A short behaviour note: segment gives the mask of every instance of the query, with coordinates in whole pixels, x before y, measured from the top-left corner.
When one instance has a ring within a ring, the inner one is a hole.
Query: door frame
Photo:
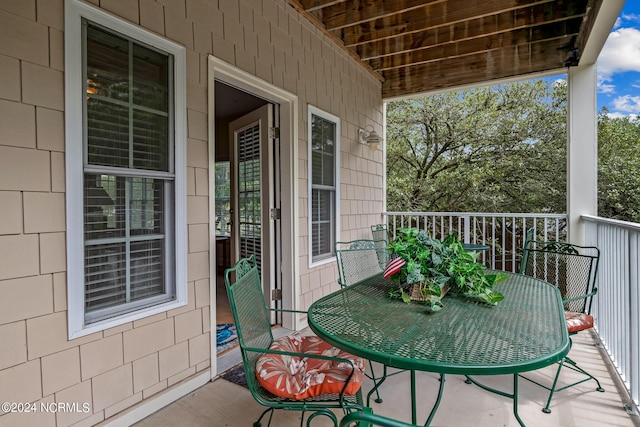
[[[300,288],[299,265],[299,216],[298,199],[299,195],[298,176],[298,96],[287,91],[209,54],[207,83],[208,89],[208,135],[209,171],[215,163],[215,84],[216,80],[262,98],[279,105],[280,135],[280,143],[281,223],[290,225],[281,229],[281,260],[280,272],[282,279],[282,309],[298,310]],[[216,306],[216,268],[215,219],[214,174],[209,172],[209,242],[210,260],[209,264],[210,300],[209,320],[211,335],[210,343],[211,365],[211,378],[217,377],[217,363],[215,338]],[[297,331],[306,325],[305,321],[293,313],[284,313],[281,326]]]

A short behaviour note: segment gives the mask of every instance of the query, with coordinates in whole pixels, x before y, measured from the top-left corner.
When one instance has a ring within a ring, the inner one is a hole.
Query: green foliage
[[[566,88],[562,81],[554,83],[547,80],[532,80],[486,88],[481,88],[393,102],[387,106],[387,198],[389,211],[405,211],[565,212],[566,201]]]
[[[462,294],[477,298],[485,303],[495,305],[504,298],[502,294],[492,289],[493,285],[507,277],[503,274],[486,274],[484,265],[476,261],[478,253],[465,250],[461,242],[453,235],[448,236],[442,241],[432,238],[423,231],[415,228],[402,228],[397,231],[396,238],[389,243],[388,250],[404,259],[406,263],[397,274],[391,276],[391,281],[399,286],[390,292],[390,296],[399,298],[409,303],[410,297],[404,288],[404,284],[419,284],[422,298],[434,310],[439,310],[442,306],[442,289],[448,285],[451,292]]]
[[[526,81],[485,88],[478,88],[389,103],[387,109],[387,201],[389,211],[502,212],[566,212],[566,155],[567,92],[565,80],[551,81],[547,79]],[[612,117],[605,107],[598,116],[598,216],[640,223],[640,120],[637,116]]]
[[[389,211],[502,212],[566,212],[566,121],[567,90],[565,81],[531,80],[485,88],[479,88],[389,103],[387,109],[387,201]],[[612,117],[604,107],[598,117],[598,216],[640,223],[640,120],[637,116]]]
[[[608,111],[605,107],[600,113],[598,119],[598,215],[603,217],[634,222],[640,222],[640,162],[640,118],[628,117],[614,118],[609,116]]]

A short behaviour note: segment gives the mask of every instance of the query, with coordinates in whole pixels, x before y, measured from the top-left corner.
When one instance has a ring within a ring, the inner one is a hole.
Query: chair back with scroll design
[[[573,245],[565,242],[557,241],[546,241],[526,240],[521,267],[521,273],[547,281],[557,286],[562,296],[567,324],[567,328],[570,335],[574,335],[580,331],[594,328],[594,319],[590,314],[593,296],[597,293],[596,281],[600,254],[598,247]],[[559,362],[552,386],[548,386],[523,375],[522,377],[550,391],[546,404],[541,411],[551,413],[550,404],[554,393],[593,379],[597,383],[596,391],[604,392],[597,378],[582,368],[568,356]],[[563,366],[583,374],[582,378],[569,384],[560,386],[558,382],[561,370]]]
[[[341,287],[345,287],[383,272],[386,266],[388,258],[388,254],[386,248],[386,241],[382,240],[368,240],[363,239],[347,242],[340,242],[336,243],[336,253],[339,276],[338,282]]]
[[[600,253],[598,247],[588,246],[580,246],[558,241],[537,241],[533,240],[526,243],[522,261],[524,274],[544,280],[557,286],[560,291],[567,311],[590,314],[593,295],[597,294],[596,282]]]

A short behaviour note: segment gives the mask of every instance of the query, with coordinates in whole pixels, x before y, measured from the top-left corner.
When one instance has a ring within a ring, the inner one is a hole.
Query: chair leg
[[[566,362],[570,364],[572,366],[566,366],[569,368],[574,370],[575,371],[579,372],[588,377],[588,378],[581,381],[582,382],[589,381],[587,380],[593,379],[597,384],[596,390],[599,392],[604,392],[605,390],[601,385],[598,379],[577,365],[577,363],[568,357],[567,356],[566,361]],[[573,385],[578,384],[577,382]]]
[[[549,388],[550,391],[546,404],[542,410],[542,412],[549,414],[551,411],[549,407],[554,393],[556,389],[557,382],[559,378],[560,372],[564,363],[566,359],[567,358],[560,360],[559,364],[553,383],[550,389]]]
[[[542,411],[545,413],[551,413],[550,405],[554,392],[563,390],[593,379],[597,385],[596,389],[598,392],[602,392],[606,391],[602,388],[598,379],[577,365],[577,363],[568,357],[566,357],[561,361],[559,362],[559,366],[551,388],[549,388],[550,392],[547,402]],[[581,380],[559,388],[556,388],[560,373],[563,366],[569,369],[571,369],[588,377]]]
[[[376,398],[373,400],[377,403],[381,403],[384,401],[383,400],[380,396],[378,386],[377,388],[379,378],[376,377],[375,374],[373,367],[373,363],[369,360],[369,363],[371,371],[371,378],[374,383]],[[383,367],[384,371],[382,379],[386,377],[386,371],[387,367],[385,366]]]
[[[273,413],[275,408],[267,408],[261,415],[257,421],[255,423],[254,421],[253,427],[260,427],[262,426],[261,421],[264,416],[268,413],[270,413],[269,418],[267,425],[268,426],[270,426],[271,421]]]

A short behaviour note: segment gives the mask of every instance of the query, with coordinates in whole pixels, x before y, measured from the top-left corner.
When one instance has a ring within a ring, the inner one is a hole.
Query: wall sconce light
[[[368,145],[372,151],[376,151],[379,145],[383,138],[377,134],[374,129],[372,125],[367,125],[365,129],[358,129],[358,142],[362,144]]]

